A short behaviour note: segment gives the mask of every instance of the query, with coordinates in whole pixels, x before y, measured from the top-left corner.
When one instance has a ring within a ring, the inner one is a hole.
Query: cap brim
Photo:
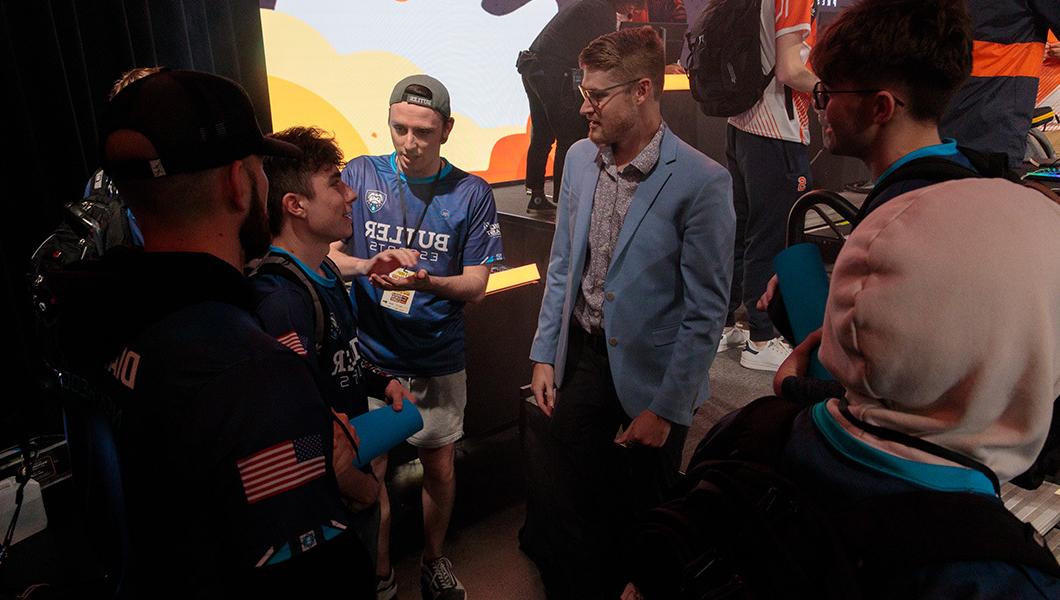
[[[294,158],[301,156],[302,152],[300,148],[293,144],[272,138],[266,137],[263,141],[261,154],[265,155]]]

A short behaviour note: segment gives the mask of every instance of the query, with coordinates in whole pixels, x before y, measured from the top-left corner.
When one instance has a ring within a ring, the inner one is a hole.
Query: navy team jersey
[[[64,326],[74,369],[96,384],[121,411],[115,434],[120,457],[125,508],[133,554],[123,586],[138,597],[214,597],[216,585],[244,577],[253,567],[278,566],[306,551],[327,558],[313,548],[341,535],[350,519],[332,470],[332,417],[304,360],[276,342],[250,313],[251,289],[239,270],[213,256],[195,253],[149,253],[118,246],[98,261],[81,261],[59,288]],[[166,279],[149,276],[166,272]]]
[[[461,275],[464,266],[489,265],[503,259],[500,229],[492,192],[485,180],[454,167],[447,160],[437,176],[409,180],[397,170],[395,153],[388,156],[364,156],[351,160],[342,172],[342,178],[359,196],[352,209],[353,235],[345,242],[348,255],[367,259],[387,249],[406,247],[420,251],[419,266],[433,276]],[[388,372],[404,376],[439,376],[463,370],[465,362],[463,303],[416,290],[409,315],[380,306],[383,291],[371,285],[367,277],[357,277],[352,290],[358,312],[360,345],[365,357]]]
[[[255,312],[267,332],[318,369],[325,399],[332,408],[351,417],[367,412],[367,394],[380,398],[390,377],[360,359],[356,337],[357,319],[339,275],[330,271],[326,264],[321,266],[327,275],[323,277],[284,249],[272,245],[269,253],[286,257],[305,274],[314,287],[321,302],[326,325],[318,354],[315,337],[315,311],[312,298],[305,286],[282,275],[271,273],[258,273],[251,279],[254,289]]]

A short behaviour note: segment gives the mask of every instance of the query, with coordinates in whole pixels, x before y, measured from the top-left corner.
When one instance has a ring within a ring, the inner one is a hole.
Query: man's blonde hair
[[[653,28],[647,26],[621,30],[598,37],[588,44],[579,54],[579,62],[582,68],[603,71],[613,71],[617,80],[625,81],[642,78],[647,78],[652,81],[655,99],[659,99],[662,93],[665,69],[665,54],[662,40]]]

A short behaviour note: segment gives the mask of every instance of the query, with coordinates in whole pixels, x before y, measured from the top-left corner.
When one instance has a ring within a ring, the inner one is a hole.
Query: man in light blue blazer
[[[726,170],[676,137],[662,121],[660,110],[664,65],[661,39],[648,27],[624,30],[598,37],[581,52],[583,115],[589,120],[589,138],[576,143],[568,152],[543,300],[530,357],[533,362],[532,387],[537,404],[547,417],[557,465],[550,465],[561,497],[554,501],[569,518],[552,515],[537,519],[562,528],[564,542],[551,550],[569,556],[559,563],[577,565],[578,573],[567,579],[576,590],[559,590],[559,596],[596,597],[621,593],[621,580],[610,557],[623,523],[637,510],[655,505],[679,469],[684,439],[695,408],[709,397],[707,374],[715,354],[726,313],[731,273],[735,219],[731,198],[731,179]]]

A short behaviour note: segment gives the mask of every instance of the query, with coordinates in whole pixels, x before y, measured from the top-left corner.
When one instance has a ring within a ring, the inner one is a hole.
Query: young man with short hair
[[[332,242],[348,237],[351,232],[350,209],[356,196],[340,178],[342,154],[334,139],[318,128],[294,127],[268,136],[291,144],[303,151],[299,157],[267,157],[263,166],[270,183],[268,202],[269,227],[273,237],[269,251],[250,278],[255,290],[255,311],[267,332],[294,352],[306,358],[324,386],[320,393],[343,421],[368,411],[367,396],[385,397],[400,411],[405,391],[397,380],[360,358],[356,343],[356,315],[336,266],[326,257]],[[378,498],[378,482],[369,470],[363,472],[353,468],[353,455],[335,452],[335,472],[351,483],[347,488],[356,492],[346,497],[350,509],[357,512],[351,525],[374,551],[377,523],[374,511],[368,510]],[[368,272],[389,272],[398,266],[415,264],[415,255],[407,250],[391,250],[376,256],[365,265]]]
[[[864,162],[878,186],[887,188],[885,196],[875,196],[869,206],[863,207],[861,217],[890,198],[911,189],[912,183],[888,187],[888,179],[902,166],[920,157],[940,157],[972,169],[970,158],[957,149],[957,141],[940,139],[939,123],[950,101],[970,72],[971,41],[967,36],[967,19],[934,19],[923,22],[917,21],[920,11],[907,12],[908,2],[874,2],[872,12],[894,20],[887,28],[902,30],[903,37],[886,40],[877,27],[847,19],[840,20],[821,37],[810,56],[811,63],[820,80],[814,91],[814,105],[821,119],[824,146],[835,154],[858,158]],[[934,3],[929,3],[924,10],[937,9]],[[923,30],[929,24],[933,29]]]
[[[559,496],[545,502],[564,509],[532,517],[545,528],[538,539],[545,540],[534,558],[548,561],[542,569],[551,594],[574,598],[618,597],[624,582],[614,555],[622,528],[637,511],[658,503],[665,488],[675,480],[692,412],[709,397],[707,373],[721,333],[731,276],[734,223],[730,178],[722,167],[677,138],[662,120],[660,105],[664,75],[664,54],[661,39],[650,27],[623,30],[596,38],[581,52],[583,115],[589,122],[589,137],[574,144],[568,154],[544,296],[530,358],[533,363],[532,387],[536,403],[550,420],[555,462],[547,466]]]
[[[424,469],[423,506],[425,547],[422,558],[421,583],[426,599],[462,600],[466,595],[442,549],[455,497],[454,443],[462,437],[466,389],[463,305],[483,299],[491,264],[502,259],[501,234],[492,192],[485,180],[462,171],[441,156],[441,149],[453,128],[448,91],[440,81],[426,75],[413,75],[398,82],[390,97],[389,128],[395,151],[391,155],[358,157],[347,164],[341,177],[362,199],[352,210],[353,234],[334,246],[331,255],[345,276],[363,274],[365,262],[390,249],[406,249],[419,255],[417,264],[409,269],[356,278],[352,292],[358,308],[359,342],[366,358],[400,379],[409,388],[424,419],[424,429],[408,440],[417,449]],[[397,591],[389,561],[389,503],[384,485],[380,495],[382,513],[378,569],[380,598],[393,598]],[[386,456],[372,464],[380,480],[386,475]]]
[[[946,179],[939,169],[956,167],[972,177],[982,168],[983,155],[958,146],[953,139],[940,140],[939,123],[949,102],[971,71],[972,41],[966,10],[954,6],[952,1],[940,0],[919,5],[903,0],[879,0],[849,9],[856,16],[862,13],[887,16],[886,26],[843,15],[818,40],[810,55],[811,65],[821,80],[813,92],[814,105],[821,119],[824,146],[833,153],[863,160],[876,183],[852,223],[854,229],[874,210],[899,195]],[[843,392],[834,383],[803,377],[810,353],[820,340],[814,335],[810,341],[799,346],[778,370],[773,387],[782,396],[816,399]],[[758,302],[763,309],[773,299],[774,283]]]
[[[905,37],[887,41],[878,33],[879,29],[846,19],[839,21],[823,35],[810,55],[810,61],[821,80],[814,92],[814,105],[821,119],[824,145],[835,154],[859,158],[868,167],[878,189],[871,194],[859,212],[855,225],[870,212],[891,198],[928,183],[923,179],[902,180],[896,172],[916,159],[935,157],[975,170],[971,158],[983,156],[971,150],[958,149],[956,140],[940,140],[939,123],[951,100],[970,73],[972,44],[967,34],[968,19],[927,20],[935,29],[924,31],[914,21],[919,12],[903,12],[909,5],[903,2],[875,2],[872,8],[874,13],[886,13],[896,20],[891,26],[909,32]],[[873,54],[885,48],[889,51],[880,55]]]

